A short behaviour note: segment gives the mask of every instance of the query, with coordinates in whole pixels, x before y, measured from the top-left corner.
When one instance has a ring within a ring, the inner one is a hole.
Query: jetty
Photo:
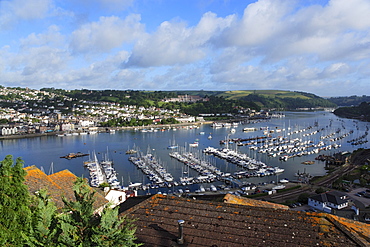
[[[227,148],[219,148],[219,149],[212,147],[208,147],[203,150],[204,153],[215,156],[219,158],[224,159],[231,163],[235,164],[240,167],[244,169],[244,170],[233,173],[235,178],[250,177],[266,176],[273,175],[284,172],[284,169],[279,167],[271,167],[267,166],[264,162],[254,159],[246,155]]]
[[[102,184],[104,183],[108,183],[112,188],[120,188],[120,183],[117,178],[117,174],[114,168],[113,167],[113,161],[109,160],[107,157],[100,162],[99,162],[95,153],[93,153],[92,157],[88,161],[84,162],[84,166],[89,170],[90,176],[90,185],[93,187],[98,187]]]
[[[172,186],[171,182],[175,181],[174,180],[173,176],[169,173],[166,170],[160,162],[154,155],[150,153],[144,154],[142,152],[138,152],[136,156],[131,156],[129,157],[129,161],[133,163],[136,167],[142,170],[142,171],[148,178],[153,184],[156,184],[161,187],[166,187],[164,186],[170,187]]]

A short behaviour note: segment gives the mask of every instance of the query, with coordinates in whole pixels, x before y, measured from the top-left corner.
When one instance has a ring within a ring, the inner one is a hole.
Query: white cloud
[[[290,4],[286,1],[262,0],[251,4],[245,8],[243,17],[239,22],[235,22],[231,28],[225,31],[224,36],[227,45],[246,46],[252,46],[261,45],[273,37],[283,29],[283,19],[290,9]]]
[[[162,10],[166,1],[147,2],[130,0],[88,0],[74,1],[36,0],[30,1],[22,0],[0,1],[0,75],[2,80],[29,86],[55,83],[55,87],[69,88],[78,87],[101,89],[105,88],[126,89],[194,89],[227,90],[250,89],[281,89],[337,94],[341,92],[362,93],[369,89],[370,39],[370,0],[330,0],[326,1],[258,0],[251,4],[245,3],[244,11],[221,11],[215,8],[209,13],[196,8],[192,13],[184,13],[190,8],[170,5],[165,16],[174,19],[165,19],[157,9]],[[160,24],[153,30],[145,30],[155,24],[147,25],[143,20],[153,20]],[[225,8],[234,3],[221,5]],[[163,5],[160,9],[153,4]]]
[[[48,12],[51,7],[51,0],[31,0],[33,1],[25,0],[14,0],[12,3],[12,10],[16,16],[20,18],[25,20],[40,19],[44,17]]]
[[[335,64],[331,64],[325,68],[324,69],[322,73],[322,75],[323,75],[328,78],[329,77],[340,77],[349,73],[350,72],[350,68],[347,64],[343,63],[333,63]]]
[[[8,29],[19,21],[25,20],[29,21],[30,20],[41,19],[45,17],[53,6],[51,0],[31,0],[33,1],[25,0],[11,0],[13,1],[2,0],[0,3],[0,29]]]
[[[45,33],[38,33],[40,34],[33,33],[29,34],[26,38],[21,38],[20,41],[20,46],[25,48],[26,49],[29,47],[38,46],[49,45],[59,47],[59,46],[63,46],[65,43],[65,37],[60,32],[59,33],[60,29],[57,25],[52,25],[47,29]]]
[[[215,14],[211,13],[205,13],[202,17],[197,26],[188,28],[185,22],[171,22],[167,21],[162,23],[154,34],[150,35],[148,34],[145,38],[138,41],[134,48],[131,56],[127,64],[128,67],[133,66],[142,67],[159,66],[185,64],[195,62],[205,58],[208,49],[207,42],[217,33],[230,23],[230,18],[223,19],[221,18],[217,18]]]
[[[146,75],[148,72],[149,74],[151,69],[138,70],[126,69],[121,69],[112,79],[112,88],[122,88],[129,89],[146,88],[144,89],[158,88],[158,84],[156,88],[154,84],[152,81],[147,80]]]
[[[72,36],[70,46],[74,53],[93,53],[108,52],[115,48],[121,47],[124,42],[131,42],[141,36],[143,31],[144,27],[140,22],[140,15],[129,15],[125,20],[115,16],[107,17],[100,17],[99,21],[86,24],[72,33]]]

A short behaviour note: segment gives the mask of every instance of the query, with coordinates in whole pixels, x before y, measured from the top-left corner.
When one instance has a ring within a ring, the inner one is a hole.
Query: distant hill
[[[359,96],[353,95],[355,96],[341,97],[332,97],[327,99],[339,106],[358,106],[363,102],[370,102],[370,96],[362,95],[364,96]]]
[[[293,91],[281,90],[245,90],[223,91],[197,91],[170,91],[179,94],[183,94],[203,96],[211,96],[222,97],[227,100],[236,100],[251,101],[257,104],[263,108],[281,108],[288,109],[305,108],[328,107],[336,107],[336,104],[316,95],[309,93]]]
[[[258,95],[263,96],[269,98],[280,98],[278,99],[291,98],[310,99],[317,96],[310,94],[302,92],[289,91],[279,90],[238,90],[236,91],[226,91],[219,94],[216,96],[223,96],[229,99],[239,99],[247,97],[251,95]]]
[[[370,121],[370,103],[364,102],[363,102],[357,106],[343,107],[337,108],[334,112],[335,115],[342,117],[354,119],[357,119],[365,121]]]
[[[239,106],[243,108],[249,108],[257,110],[264,109],[292,110],[303,109],[308,109],[336,107],[335,103],[310,93],[293,91],[275,90],[237,90],[233,91],[189,90],[157,91],[123,90],[69,90],[41,89],[47,91],[52,91],[67,95],[70,97],[83,100],[98,101],[105,101],[126,104],[147,106],[170,107],[172,108],[176,105],[186,112],[194,114],[199,112],[208,113],[217,109],[216,113],[229,113],[236,110]],[[160,101],[165,98],[173,98],[179,95],[192,95],[210,99],[211,102],[189,103],[191,105],[185,105],[184,102],[178,103],[165,103]]]
[[[262,108],[275,108],[289,110],[295,110],[301,108],[315,108],[336,107],[336,104],[328,100],[310,93],[293,91],[277,90],[236,90],[234,91],[185,91],[181,92],[191,95],[210,95],[218,97],[222,97],[227,100],[247,101],[252,102],[256,104]],[[175,93],[179,93],[182,91],[178,91]]]

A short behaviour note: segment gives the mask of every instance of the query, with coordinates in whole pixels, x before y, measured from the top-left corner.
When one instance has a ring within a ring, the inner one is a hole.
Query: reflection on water
[[[54,172],[67,169],[79,176],[89,177],[88,171],[83,167],[83,162],[89,158],[84,157],[67,160],[59,157],[71,153],[96,153],[100,160],[108,153],[109,158],[113,160],[119,178],[125,186],[130,182],[139,182],[144,183],[148,182],[147,177],[128,160],[129,156],[126,151],[132,148],[139,150],[143,153],[150,153],[158,159],[166,170],[178,181],[180,177],[184,175],[184,164],[170,157],[169,153],[173,150],[167,147],[176,144],[179,150],[185,150],[197,153],[224,173],[233,173],[242,169],[238,166],[213,156],[205,156],[201,151],[210,146],[217,148],[226,146],[238,152],[246,154],[250,157],[263,162],[269,166],[278,166],[285,169],[284,173],[280,174],[279,178],[295,179],[295,173],[304,171],[314,176],[325,175],[324,162],[315,160],[316,153],[304,156],[291,158],[286,161],[279,160],[279,154],[274,157],[265,153],[250,149],[250,145],[238,146],[234,143],[220,144],[220,141],[229,138],[234,139],[239,138],[244,139],[262,137],[267,130],[271,137],[285,138],[289,140],[298,138],[303,141],[309,141],[316,144],[320,142],[339,144],[340,148],[321,151],[320,154],[331,154],[342,151],[351,151],[358,148],[368,148],[368,142],[357,145],[352,145],[348,142],[367,134],[368,123],[339,118],[329,112],[285,112],[286,117],[244,124],[228,128],[214,128],[210,125],[202,125],[198,128],[179,128],[162,131],[158,130],[144,132],[129,130],[112,133],[101,133],[94,135],[72,136],[61,137],[49,136],[21,139],[0,140],[1,159],[10,153],[14,157],[22,157],[26,166],[35,165],[47,172],[53,162]],[[254,183],[277,180],[277,176],[266,176],[244,179]],[[189,168],[187,176],[198,176],[196,171]],[[243,131],[245,127],[258,129],[255,131]],[[301,164],[305,161],[316,161],[310,165]],[[189,144],[198,142],[198,146],[192,148]],[[235,128],[235,134],[230,130]],[[367,141],[367,135],[362,139]],[[334,138],[346,135],[338,139]]]

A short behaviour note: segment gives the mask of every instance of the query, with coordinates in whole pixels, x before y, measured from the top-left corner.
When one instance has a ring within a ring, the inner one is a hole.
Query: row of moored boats
[[[85,162],[84,161],[84,166],[87,167],[90,173],[90,185],[93,187],[98,187],[102,184],[106,183],[110,185],[111,188],[120,188],[120,183],[117,178],[117,174],[114,168],[113,167],[113,161],[112,161],[108,159],[104,159],[103,161],[99,162],[95,154],[94,153],[93,158],[88,159],[90,160]]]

